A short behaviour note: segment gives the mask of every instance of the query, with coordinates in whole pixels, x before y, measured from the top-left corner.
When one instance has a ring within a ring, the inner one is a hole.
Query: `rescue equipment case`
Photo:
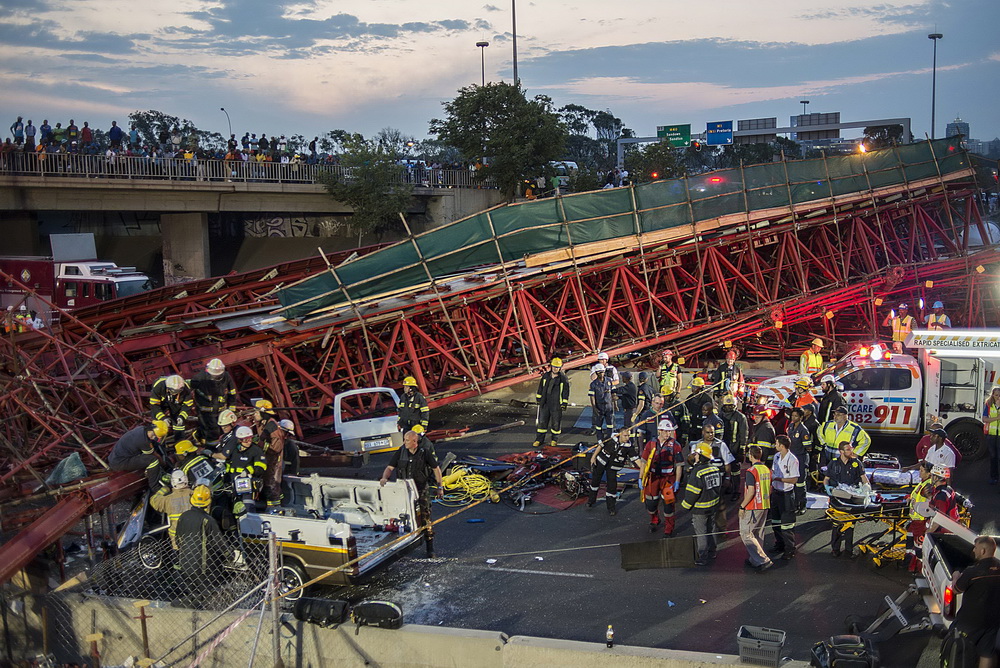
[[[880,665],[878,651],[873,641],[869,638],[856,635],[836,635],[825,641],[816,643],[812,648],[810,666],[817,668],[876,668]]]
[[[399,629],[403,623],[403,617],[401,608],[392,602],[382,601],[363,601],[354,606],[351,611],[353,620],[359,627],[363,625],[389,629]]]

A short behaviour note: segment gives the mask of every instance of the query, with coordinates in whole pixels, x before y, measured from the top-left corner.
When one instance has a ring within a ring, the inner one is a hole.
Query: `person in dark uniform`
[[[722,399],[719,417],[723,425],[722,441],[727,445],[735,460],[730,467],[730,473],[734,475],[739,474],[740,461],[744,456],[748,440],[749,426],[745,415],[737,409],[737,403],[733,395],[725,395]],[[733,500],[735,501],[740,485],[735,483]]]
[[[821,386],[824,393],[819,403],[819,408],[816,414],[816,418],[820,424],[834,420],[834,413],[837,408],[845,405],[843,396],[837,387],[837,383],[833,375],[828,374],[821,377]]]
[[[799,460],[789,449],[789,438],[784,435],[778,435],[775,442],[775,454],[773,459],[772,472],[771,523],[775,538],[774,553],[781,553],[781,559],[788,560],[794,557],[796,550],[794,531],[796,517],[795,494],[795,484],[800,477]]]
[[[198,412],[199,425],[198,438],[202,445],[216,441],[220,435],[218,419],[224,410],[233,409],[236,404],[236,386],[222,361],[216,358],[209,361],[204,370],[195,375],[190,382]]]
[[[281,428],[272,404],[268,399],[256,400],[254,417],[257,431],[258,442],[264,451],[265,461],[267,468],[264,479],[264,489],[268,512],[275,513],[279,511],[283,496],[281,486],[283,471],[283,461],[285,437],[285,432]]]
[[[618,386],[613,388],[613,392],[623,413],[623,423],[626,428],[630,427],[634,422],[636,411],[638,404],[638,386],[633,382],[632,372],[623,372],[620,374],[621,382]]]
[[[151,488],[158,485],[161,475],[161,460],[157,453],[169,431],[169,425],[165,421],[157,420],[148,425],[141,425],[125,433],[114,445],[108,459],[109,468],[113,471],[144,471]]]
[[[658,422],[662,419],[669,419],[672,423],[677,424],[672,412],[664,409],[664,397],[661,395],[654,395],[650,400],[648,407],[639,415],[636,422],[638,426],[633,431],[640,447],[651,441],[656,439]]]
[[[659,393],[656,388],[651,384],[651,375],[646,370],[638,373],[638,380],[637,384],[638,392],[638,403],[636,411],[637,416],[641,415],[644,411],[650,407],[652,398]]]
[[[248,495],[237,494],[233,506],[233,514],[238,518],[245,514],[246,510],[244,501],[251,500],[261,486],[267,467],[263,450],[254,442],[255,438],[252,428],[245,426],[241,426],[235,430],[235,436],[238,444],[226,462],[225,469],[232,482],[238,477],[245,476],[252,480],[252,490]]]
[[[750,434],[749,445],[756,445],[761,448],[763,455],[763,462],[769,467],[774,454],[774,446],[776,434],[773,426],[768,417],[766,408],[758,405],[751,408],[751,415],[753,423],[750,429]]]
[[[731,348],[726,351],[724,359],[714,371],[711,378],[712,382],[716,387],[714,393],[717,398],[730,393],[734,397],[743,396],[744,378],[742,367],[736,362],[737,354],[735,349]]]
[[[606,501],[608,513],[612,516],[616,514],[617,501],[620,497],[617,481],[618,472],[636,455],[630,440],[630,430],[626,428],[614,436],[601,442],[601,446],[595,449],[591,456],[590,464],[592,473],[589,485],[589,496],[587,506],[591,508],[595,505],[600,484],[602,479],[606,477]]]
[[[590,384],[588,394],[590,399],[592,411],[592,433],[602,438],[608,438],[614,428],[614,418],[612,402],[613,389],[611,380],[606,377],[606,368],[603,364],[599,363],[593,366],[591,370],[594,377]]]
[[[689,461],[692,465],[688,473],[684,496],[681,502],[682,508],[692,511],[692,526],[695,532],[698,556],[694,564],[704,566],[716,557],[717,542],[714,533],[716,527],[714,520],[720,501],[722,486],[722,473],[719,466],[713,460],[712,445],[701,440],[693,446]]]
[[[789,449],[798,460],[800,474],[795,484],[795,505],[797,514],[804,513],[806,506],[806,481],[810,469],[811,455],[813,447],[812,435],[809,429],[803,424],[804,412],[801,407],[794,407],[790,413],[790,420],[787,431],[787,436],[789,440]]]
[[[843,484],[853,487],[868,483],[863,465],[859,459],[854,456],[854,447],[850,441],[843,441],[838,444],[839,456],[828,463],[826,476],[823,482],[829,492],[833,488]],[[840,557],[843,552],[849,557],[853,558],[853,522],[844,524],[833,521],[831,546],[833,557]],[[842,553],[841,547],[842,543],[844,548]]]
[[[176,456],[175,469],[181,470],[188,478],[191,489],[197,484],[197,480],[207,475],[212,469],[209,459],[189,440],[177,441],[174,447]]]
[[[430,484],[432,479],[437,486],[436,496],[441,499],[444,493],[441,470],[433,451],[421,445],[417,434],[411,430],[404,433],[403,444],[392,456],[379,481],[380,486],[384,486],[395,471],[398,480],[408,479],[413,480],[418,492],[418,525],[424,527],[427,557],[434,557],[433,540],[434,533],[431,515]]]
[[[236,448],[238,444],[236,437],[237,421],[236,413],[232,410],[227,409],[220,413],[217,421],[219,426],[220,435],[212,457],[218,460],[223,461],[229,459],[232,453]]]
[[[996,666],[997,649],[995,645],[1000,629],[1000,617],[997,613],[1000,608],[1000,561],[995,557],[996,545],[994,538],[984,535],[976,538],[972,550],[974,564],[961,571],[955,571],[952,581],[952,589],[963,596],[953,624],[956,631],[965,634],[968,644],[976,648],[980,668]]]
[[[532,445],[536,447],[544,447],[551,438],[551,445],[556,447],[558,439],[561,434],[561,425],[562,413],[568,405],[570,384],[568,378],[562,369],[563,363],[561,358],[553,357],[550,362],[550,369],[541,375],[536,393],[536,400],[538,404],[538,409],[536,421],[536,438]]]
[[[178,519],[176,535],[178,546],[178,560],[187,596],[178,603],[183,606],[198,609],[205,607],[211,593],[211,574],[217,573],[222,566],[225,553],[220,527],[216,520],[210,515],[211,493],[207,486],[202,485],[195,488],[191,495],[192,508],[182,513]]]
[[[167,377],[162,377],[155,381],[152,387],[149,400],[152,419],[165,421],[170,424],[174,440],[181,440],[186,429],[186,421],[194,413],[194,399],[190,388],[185,380],[179,375],[172,375]]]
[[[398,430],[404,433],[412,429],[413,425],[420,424],[426,430],[429,425],[429,409],[425,398],[417,389],[417,383],[415,377],[408,376],[403,379],[403,393],[398,410]]]

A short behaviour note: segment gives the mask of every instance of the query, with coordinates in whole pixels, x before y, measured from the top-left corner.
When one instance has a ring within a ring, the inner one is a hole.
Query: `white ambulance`
[[[873,434],[921,436],[930,417],[938,417],[964,458],[977,459],[985,455],[982,416],[984,403],[997,379],[994,363],[1000,354],[1000,332],[980,330],[950,330],[946,331],[913,331],[905,344],[915,355],[893,353],[884,343],[860,347],[847,354],[826,371],[844,386],[843,394],[852,420]],[[800,375],[774,377],[761,382],[756,391],[755,402],[762,404],[785,401],[793,394],[793,383]]]

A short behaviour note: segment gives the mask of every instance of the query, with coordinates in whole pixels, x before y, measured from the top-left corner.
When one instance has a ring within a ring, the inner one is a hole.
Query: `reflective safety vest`
[[[988,435],[995,436],[1000,435],[1000,420],[991,422],[986,425],[986,434]],[[1000,417],[1000,408],[996,405],[986,405],[984,412],[984,416],[992,418]]]
[[[855,455],[860,458],[866,454],[871,444],[871,438],[861,426],[849,420],[845,424],[842,428],[838,430],[836,422],[831,420],[822,424],[817,432],[817,436],[830,458],[838,456],[838,444],[845,441],[852,443],[855,450]]]
[[[771,472],[769,468],[761,463],[752,465],[747,471],[754,476],[755,482],[755,490],[753,498],[748,502],[745,508],[748,510],[765,510],[770,508],[771,484]]]
[[[668,365],[664,364],[660,366],[660,376],[661,392],[667,394],[677,391],[681,372],[680,365],[675,362]]]
[[[913,316],[908,315],[904,318],[895,317],[891,319],[892,335],[892,341],[903,342],[908,334],[912,331],[914,320]]]
[[[916,485],[911,493],[909,501],[910,505],[910,519],[916,521],[921,521],[927,519],[916,511],[916,507],[919,502],[926,502],[930,500],[929,492],[933,488],[930,478]]]
[[[944,314],[938,315],[931,313],[928,317],[928,329],[940,329],[944,326],[949,326],[948,316]]]
[[[803,374],[815,374],[822,370],[823,364],[822,355],[819,353],[814,353],[810,350],[806,350],[800,357],[799,368],[799,372]]]

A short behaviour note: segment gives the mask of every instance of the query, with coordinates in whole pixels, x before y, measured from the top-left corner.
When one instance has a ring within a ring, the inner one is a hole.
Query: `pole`
[[[512,31],[513,37],[512,41],[513,63],[513,78],[515,87],[519,87],[519,81],[517,65],[517,50],[516,27],[516,0],[512,0]]]
[[[279,552],[275,533],[271,531],[268,537],[269,560],[271,571],[272,586],[268,590],[271,596],[272,641],[274,668],[283,668],[284,666],[280,651],[280,614],[278,593],[279,577]]]
[[[223,107],[220,107],[220,110],[226,115],[227,119],[227,123],[230,135],[233,135],[232,130],[230,117],[227,110]]]
[[[485,87],[485,48],[489,46],[489,42],[484,40],[476,42],[476,46],[480,48],[481,50],[482,76],[482,87]]]
[[[935,127],[936,95],[936,46],[937,40],[942,38],[944,34],[938,33],[933,33],[928,35],[928,38],[932,40],[933,44],[932,79],[932,105],[931,130],[930,135],[932,140],[935,139]]]

